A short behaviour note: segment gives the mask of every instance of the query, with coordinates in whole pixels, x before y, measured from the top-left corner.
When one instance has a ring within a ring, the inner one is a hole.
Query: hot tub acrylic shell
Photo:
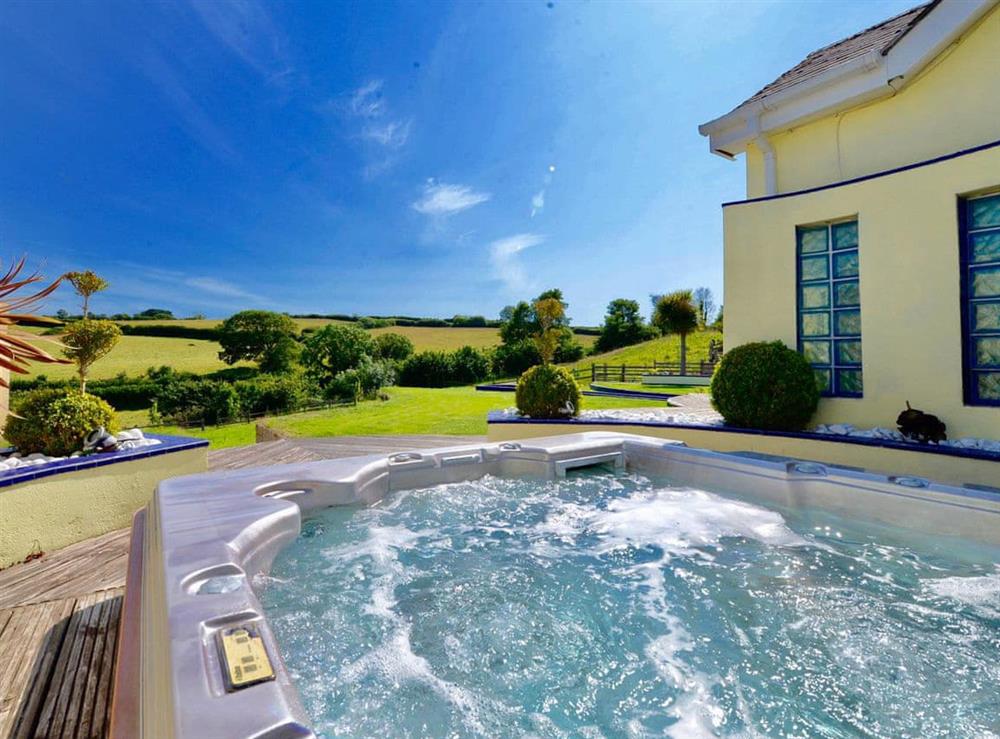
[[[668,477],[672,483],[714,490],[760,504],[794,508],[809,508],[939,536],[949,536],[1000,547],[1000,490],[942,485],[918,478],[885,476],[802,461],[762,459],[688,448],[677,442],[626,434],[591,432],[513,442],[492,443],[187,476],[161,482],[149,507],[136,516],[123,616],[111,734],[118,739],[165,737],[248,737],[278,739],[314,736],[253,587],[253,577],[268,572],[277,553],[299,535],[302,519],[314,511],[334,505],[376,504],[390,492],[494,475],[556,479],[571,469],[605,464]],[[228,693],[216,638],[221,629],[249,624],[262,637],[276,678]]]

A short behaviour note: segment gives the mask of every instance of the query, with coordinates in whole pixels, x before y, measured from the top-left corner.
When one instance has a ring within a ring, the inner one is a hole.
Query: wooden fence
[[[597,382],[640,382],[643,375],[681,375],[681,368],[680,363],[668,362],[655,362],[649,365],[603,364],[590,363],[589,367],[579,367],[572,370],[575,379],[584,381]],[[688,361],[684,376],[691,377],[711,377],[717,363],[706,361]]]

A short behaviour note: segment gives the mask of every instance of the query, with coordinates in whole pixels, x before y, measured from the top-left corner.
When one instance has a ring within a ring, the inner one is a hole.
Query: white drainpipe
[[[763,153],[764,163],[765,195],[769,196],[777,194],[777,183],[776,154],[767,136],[761,131],[760,118],[763,112],[763,105],[747,119],[747,126],[757,147]]]

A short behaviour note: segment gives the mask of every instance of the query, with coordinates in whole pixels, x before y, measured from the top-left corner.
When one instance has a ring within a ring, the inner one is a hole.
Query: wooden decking
[[[37,560],[0,571],[0,737],[72,737],[77,739],[106,736],[119,622],[126,572],[129,532],[123,529],[50,553]],[[226,469],[384,453],[483,441],[484,437],[432,436],[383,436],[284,440],[209,452],[209,469]]]

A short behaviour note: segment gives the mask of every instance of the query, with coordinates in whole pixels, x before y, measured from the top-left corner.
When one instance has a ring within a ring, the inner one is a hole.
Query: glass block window
[[[965,368],[965,400],[968,405],[1000,405],[1000,192],[982,196],[967,198],[960,201],[959,221],[961,230],[963,337],[965,354],[963,363]]]
[[[797,228],[798,312],[798,349],[812,364],[823,395],[842,397],[861,397],[863,393],[861,325],[859,278],[858,223],[856,219],[827,224]]]

